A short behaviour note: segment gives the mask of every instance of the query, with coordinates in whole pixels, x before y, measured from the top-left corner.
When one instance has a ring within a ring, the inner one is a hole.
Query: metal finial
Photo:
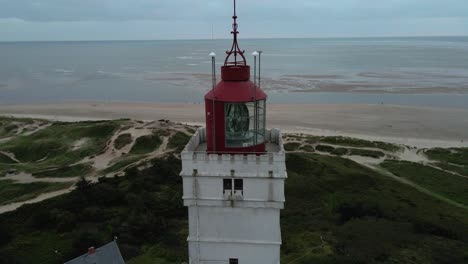
[[[233,31],[230,32],[234,35],[233,44],[231,50],[226,52],[227,56],[225,60],[225,66],[231,65],[232,66],[242,65],[246,65],[246,60],[244,55],[245,51],[242,51],[239,47],[237,39],[237,36],[239,32],[238,29],[236,7],[236,0],[234,0],[234,10],[233,21],[234,19],[233,26]],[[234,55],[234,61],[229,61],[229,58],[232,56],[230,55]],[[237,55],[238,57],[238,54],[241,58],[241,61],[238,61]]]

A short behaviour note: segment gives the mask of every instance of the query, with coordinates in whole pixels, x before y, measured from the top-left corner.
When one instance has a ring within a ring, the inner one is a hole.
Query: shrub
[[[132,142],[133,140],[131,134],[127,133],[126,133],[118,136],[114,142],[114,147],[119,150],[121,149]]]

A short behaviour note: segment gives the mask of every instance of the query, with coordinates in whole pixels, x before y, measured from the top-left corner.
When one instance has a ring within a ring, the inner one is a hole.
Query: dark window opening
[[[234,182],[235,191],[243,191],[243,179],[235,179]]]
[[[234,259],[233,258],[229,259],[229,264],[238,264],[238,262],[239,264],[238,259]]]
[[[231,191],[232,189],[232,180],[230,179],[223,179],[223,190],[226,191]]]

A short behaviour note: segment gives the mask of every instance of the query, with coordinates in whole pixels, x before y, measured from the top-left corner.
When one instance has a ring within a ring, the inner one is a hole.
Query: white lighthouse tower
[[[266,102],[267,96],[260,88],[255,74],[253,83],[250,79],[250,68],[237,42],[237,16],[234,10],[233,44],[221,69],[221,81],[216,85],[213,69],[213,89],[205,96],[206,128],[199,128],[181,154],[182,160],[183,195],[184,205],[188,207],[189,217],[189,234],[188,239],[190,264],[280,264],[281,231],[280,226],[280,211],[284,205],[284,182],[287,177],[281,132],[276,129],[269,130],[265,129]]]

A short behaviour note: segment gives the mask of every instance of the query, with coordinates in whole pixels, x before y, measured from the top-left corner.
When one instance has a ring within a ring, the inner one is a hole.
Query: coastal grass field
[[[187,211],[182,202],[181,160],[178,155],[195,128],[180,124],[125,120],[67,123],[28,119],[3,119],[0,128],[4,133],[0,138],[0,167],[4,170],[0,179],[0,204],[24,201],[55,190],[66,189],[75,183],[75,189],[65,194],[0,214],[0,258],[3,263],[62,263],[84,253],[89,246],[100,246],[118,237],[119,246],[127,263],[134,264],[159,263],[180,263],[188,261],[186,240],[188,231]],[[281,214],[282,244],[281,263],[465,263],[468,258],[468,205],[467,193],[468,179],[463,174],[466,168],[467,150],[463,148],[441,149],[417,149],[402,145],[344,137],[326,137],[296,134],[284,136],[287,155],[286,205]],[[48,152],[40,145],[55,146]],[[29,153],[28,146],[39,152]],[[17,126],[14,130],[8,129],[13,123]],[[62,135],[71,132],[70,138]],[[7,174],[13,167],[16,172]]]

